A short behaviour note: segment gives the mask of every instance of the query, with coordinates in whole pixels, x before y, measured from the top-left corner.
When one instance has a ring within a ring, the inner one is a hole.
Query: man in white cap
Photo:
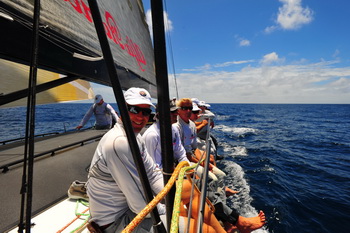
[[[128,223],[145,207],[147,203],[132,155],[121,117],[111,130],[106,133],[99,142],[92,160],[88,177],[87,188],[89,199],[92,221],[97,224],[102,232],[121,232]],[[156,167],[151,157],[146,153],[141,135],[139,133],[146,124],[152,111],[150,106],[154,106],[151,101],[151,97],[147,90],[140,88],[130,88],[124,94],[125,100],[128,106],[128,112],[148,177],[153,191],[157,193],[161,191],[164,186],[161,172],[154,172]],[[152,223],[151,218],[146,218],[136,230],[144,228],[151,229]],[[165,205],[159,204],[158,209],[161,215],[165,215]]]
[[[162,162],[161,149],[161,143],[160,130],[159,115],[158,110],[155,116],[157,120],[143,133],[142,137],[145,142],[146,149],[148,153],[152,157],[156,164],[160,170],[163,166]],[[190,162],[187,158],[185,149],[182,145],[178,130],[176,126],[172,124],[172,135],[173,153],[176,164],[182,161]],[[175,101],[171,100],[170,101],[171,123],[175,123],[175,120],[173,116],[177,116],[177,109]]]
[[[94,103],[89,109],[86,113],[79,125],[75,129],[80,129],[86,124],[93,114],[94,114],[95,118],[95,129],[99,130],[106,129],[110,129],[112,125],[112,117],[115,123],[116,122],[118,118],[118,116],[115,111],[111,105],[104,102],[103,97],[99,94],[95,96]]]
[[[106,133],[99,142],[92,160],[88,176],[87,189],[91,218],[90,222],[88,226],[90,232],[109,233],[121,232],[146,205],[147,202],[143,191],[142,186],[130,148],[121,118],[120,118],[111,130]],[[125,100],[128,106],[128,111],[132,126],[140,151],[149,182],[154,193],[159,193],[164,186],[162,172],[156,169],[156,165],[150,155],[146,152],[142,138],[139,133],[146,124],[151,113],[150,107],[153,106],[150,95],[146,89],[132,87],[124,93]],[[132,231],[138,233],[153,232],[152,228],[153,224],[149,215]],[[204,224],[204,231],[207,232],[208,228],[223,229],[218,221],[214,216],[207,213],[204,218],[204,222],[210,223],[210,226]],[[157,206],[162,222],[166,223],[165,210],[165,204],[158,204]],[[180,217],[179,232],[184,232],[187,219]],[[194,232],[196,222],[198,218],[198,213],[191,221],[191,228],[190,232]],[[192,186],[188,183],[185,193],[189,194]],[[199,195],[195,195],[197,202]]]

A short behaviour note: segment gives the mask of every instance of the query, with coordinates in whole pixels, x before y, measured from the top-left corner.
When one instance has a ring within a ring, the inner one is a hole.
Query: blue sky
[[[170,37],[175,67],[175,71],[171,65],[173,61],[168,61],[169,73],[170,97],[175,96],[174,77],[175,73],[179,92],[179,98],[188,97],[196,97],[209,103],[350,103],[350,11],[350,1],[346,0],[178,0],[166,2],[166,15],[168,23],[167,32]],[[105,99],[110,102],[115,102],[111,91],[94,84],[94,93],[105,93]],[[149,1],[143,1],[146,12],[150,9]]]

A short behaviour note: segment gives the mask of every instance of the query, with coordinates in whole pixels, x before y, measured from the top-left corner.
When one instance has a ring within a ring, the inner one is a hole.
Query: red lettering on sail
[[[81,6],[80,5],[79,0],[65,0],[63,1],[69,2],[76,11],[81,14],[82,12]],[[74,5],[73,3],[74,1]]]
[[[106,23],[103,23],[106,31],[107,36],[111,39],[117,44],[124,50],[124,47],[122,43],[121,42],[122,39],[117,25],[114,19],[110,13],[109,12],[105,12]]]
[[[79,13],[84,15],[86,19],[90,22],[92,22],[91,13],[90,8],[81,0],[63,0],[69,2],[75,10]]]
[[[90,8],[81,0],[82,5],[84,10],[84,15],[86,19],[90,22],[93,22],[92,19]]]
[[[125,46],[130,56],[136,57],[135,58],[138,63],[139,67],[143,72],[144,70],[144,69],[140,63],[146,65],[146,61],[144,56],[139,46],[135,43],[128,37],[126,37],[126,42]]]
[[[103,23],[107,37],[112,40],[115,44],[119,45],[122,50],[126,50],[130,56],[134,57],[137,62],[139,67],[141,71],[145,71],[142,65],[146,65],[146,60],[142,51],[138,44],[134,43],[127,35],[125,39],[126,41],[125,45],[117,24],[115,20],[111,14],[107,10],[105,13],[105,21]],[[89,6],[85,4],[83,0],[64,0],[65,2],[69,2],[76,12],[83,15],[89,22],[93,22]]]

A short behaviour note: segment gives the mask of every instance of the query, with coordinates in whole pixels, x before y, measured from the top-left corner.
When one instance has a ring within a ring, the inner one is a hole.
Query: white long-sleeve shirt
[[[197,149],[197,139],[196,141],[197,136],[195,123],[193,121],[189,120],[189,124],[184,121],[179,117],[178,116],[178,121],[175,123],[174,124],[178,129],[180,134],[180,138],[184,148],[185,148],[186,152],[191,152],[196,149]]]
[[[152,157],[159,168],[162,168],[161,145],[159,121],[158,120],[150,126],[145,132],[142,136],[142,137],[145,142],[146,149],[149,155]],[[183,146],[182,145],[178,130],[176,126],[172,125],[172,141],[173,147],[174,159],[179,162],[183,161],[187,161],[189,162],[186,156],[186,152]]]
[[[97,147],[90,167],[89,178],[87,184],[87,192],[89,197],[90,211],[92,218],[98,225],[102,226],[113,222],[124,214],[128,209],[137,214],[146,206],[146,200],[140,179],[132,155],[124,129],[123,125],[120,118],[115,126],[103,136]],[[161,172],[155,172],[156,166],[153,160],[146,151],[144,145],[141,135],[137,134],[137,141],[151,187],[154,193],[160,192],[164,186]],[[159,203],[158,208],[160,214],[165,214],[165,206]]]
[[[105,102],[100,105],[98,104],[93,104],[86,113],[79,125],[80,126],[84,126],[88,121],[94,113],[95,119],[95,125],[98,126],[102,126],[111,125],[113,117],[116,122],[118,118],[118,116],[115,111],[111,105]]]
[[[210,118],[212,122],[213,121],[215,117],[215,114],[208,110],[205,110],[204,112],[200,114],[198,120],[197,118],[196,122],[202,122],[204,120],[208,120],[208,118]],[[202,129],[197,132],[197,136],[202,139],[206,139],[207,132],[210,126],[208,123],[206,126],[202,127]]]

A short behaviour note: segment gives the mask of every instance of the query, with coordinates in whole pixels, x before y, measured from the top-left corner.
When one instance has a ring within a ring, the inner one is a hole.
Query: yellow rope
[[[187,161],[181,161],[177,166],[168,182],[160,193],[149,203],[146,206],[129,224],[122,232],[123,233],[128,233],[133,231],[139,224],[153,209],[165,196],[168,193],[175,182],[179,174],[182,167],[187,166],[189,165]]]
[[[176,191],[175,195],[174,202],[172,217],[170,229],[170,233],[177,233],[178,231],[179,223],[180,209],[182,192],[182,188],[185,175],[185,173],[189,170],[193,169],[199,164],[194,164],[194,165],[186,167],[181,168],[181,170],[179,174],[177,183],[176,187]]]

